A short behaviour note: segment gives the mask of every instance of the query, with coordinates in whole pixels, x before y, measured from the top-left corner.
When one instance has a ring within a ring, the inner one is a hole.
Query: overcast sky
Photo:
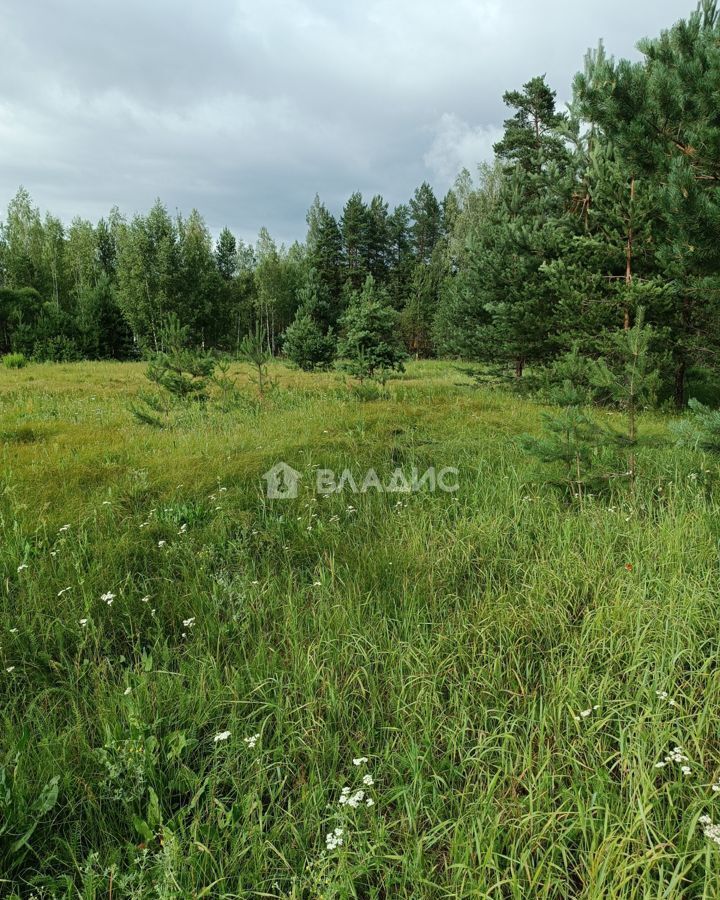
[[[353,190],[381,194],[392,204],[405,201],[424,179],[444,194],[459,170],[490,158],[506,112],[500,95],[542,72],[564,102],[586,50],[602,37],[610,54],[635,57],[634,45],[641,36],[655,34],[692,10],[691,0],[350,0],[0,0],[0,213],[22,183],[38,205],[68,221],[76,214],[96,220],[116,204],[127,214],[146,210],[158,195],[172,211],[198,208],[215,233],[225,224],[251,241],[263,224],[281,241],[305,237],[305,210],[317,192],[335,213]]]

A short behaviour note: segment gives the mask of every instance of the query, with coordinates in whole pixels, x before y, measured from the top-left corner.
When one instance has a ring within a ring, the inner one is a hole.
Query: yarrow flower
[[[107,592],[102,594],[100,599],[105,602],[108,606],[112,605],[113,600],[114,600],[116,595],[111,592]]]
[[[79,624],[83,627],[87,626],[88,620],[87,618],[83,618],[79,620]]]
[[[655,763],[655,768],[662,768],[671,763],[675,763],[677,764],[690,762],[688,758],[684,753],[681,747],[677,746],[666,756],[665,756],[663,761]],[[681,765],[681,772],[686,775],[691,774],[691,768],[687,765]]]
[[[326,849],[330,851],[334,850],[343,845],[343,836],[344,832],[342,828],[338,827],[326,835]]]
[[[165,540],[159,540],[158,543],[158,547],[162,548],[163,547],[166,545],[167,541]]]
[[[368,762],[368,758],[364,756],[363,757],[355,758],[354,757],[352,761],[353,765],[357,767]]]
[[[255,735],[243,738],[244,742],[249,749],[254,749],[257,743],[260,738],[260,733],[253,734]]]
[[[704,836],[713,842],[718,846],[720,846],[720,825],[714,824],[709,816],[704,815],[699,818],[699,823],[703,828]]]
[[[366,774],[363,778],[362,780],[364,785],[368,787],[369,787],[374,785],[374,781],[372,775],[368,774]]]
[[[125,690],[124,692],[124,696],[127,696],[131,694],[132,690],[132,689],[129,685]]]
[[[194,626],[195,622],[195,617],[191,617],[183,620],[183,626],[186,628],[190,628]]]
[[[224,731],[215,735],[213,739],[215,743],[222,742],[226,741],[231,735],[231,731]]]
[[[346,805],[352,808],[358,808],[359,806],[365,798],[365,791],[361,789],[351,793],[351,789],[348,787],[344,787],[341,792],[341,795],[339,799],[339,804],[344,806]]]

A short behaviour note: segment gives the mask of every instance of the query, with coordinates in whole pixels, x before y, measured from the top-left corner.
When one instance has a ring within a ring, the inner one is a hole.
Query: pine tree
[[[317,196],[307,215],[308,231],[306,240],[308,269],[315,271],[319,288],[327,299],[328,308],[323,327],[334,327],[342,313],[343,286],[344,282],[343,243],[342,235],[337,222]]]
[[[667,295],[668,302],[663,314],[663,324],[669,331],[675,370],[674,394],[678,407],[684,404],[688,368],[694,361],[713,361],[720,348],[720,282],[720,248],[716,238],[720,225],[720,141],[717,120],[717,93],[720,86],[720,17],[715,0],[703,0],[695,13],[652,40],[644,40],[638,45],[645,58],[637,63],[607,59],[602,47],[588,58],[584,72],[576,77],[575,88],[583,116],[599,126],[635,171],[655,183],[664,224],[657,255],[666,280],[674,282],[676,289]]]
[[[503,102],[515,110],[515,114],[504,122],[504,134],[502,140],[494,145],[496,156],[508,165],[508,169],[512,171],[517,166],[528,172],[537,172],[539,159],[561,161],[566,158],[567,152],[564,141],[558,132],[565,121],[565,116],[556,110],[556,92],[550,89],[543,76],[538,76],[525,83],[521,91],[508,91],[503,96]]]
[[[354,292],[362,287],[369,273],[369,250],[368,246],[370,225],[369,211],[359,192],[355,192],[350,197],[344,207],[340,226],[342,234],[345,269],[345,278]]]
[[[607,359],[603,358],[593,361],[590,373],[591,382],[603,391],[625,411],[627,419],[626,434],[618,436],[619,444],[629,447],[628,464],[628,473],[632,480],[636,475],[636,465],[635,448],[638,436],[638,415],[643,407],[652,403],[655,397],[659,381],[659,376],[650,351],[653,334],[652,328],[644,323],[644,308],[638,307],[634,327],[613,333],[611,352]]]
[[[238,262],[237,257],[237,243],[235,238],[231,231],[225,226],[219,236],[215,246],[214,256],[218,272],[223,280],[228,283],[236,274]]]
[[[315,269],[311,269],[305,284],[298,292],[299,305],[295,318],[285,332],[283,340],[283,350],[289,359],[305,371],[329,368],[335,356],[336,340],[332,328],[326,325],[329,315],[329,299]]]
[[[344,368],[360,380],[367,378],[378,378],[384,381],[389,371],[402,371],[406,354],[399,332],[398,314],[391,306],[386,291],[376,285],[372,276],[368,276],[361,292],[355,294],[349,307],[341,320],[341,338],[338,345],[338,355],[344,359]]]
[[[442,235],[442,209],[432,189],[428,183],[424,182],[415,192],[409,206],[411,219],[410,232],[414,254],[416,261],[428,264],[431,260],[434,249]]]

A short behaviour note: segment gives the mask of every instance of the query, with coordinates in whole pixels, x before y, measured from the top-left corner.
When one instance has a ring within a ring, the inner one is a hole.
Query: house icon
[[[301,477],[300,473],[284,462],[279,462],[261,476],[267,482],[266,493],[267,498],[272,499],[295,499],[298,495],[298,481]]]

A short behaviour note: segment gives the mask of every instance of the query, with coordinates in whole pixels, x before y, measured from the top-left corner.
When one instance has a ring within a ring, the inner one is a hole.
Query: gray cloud
[[[506,114],[500,95],[543,71],[564,101],[587,48],[603,37],[610,53],[632,57],[637,39],[657,33],[691,10],[686,0],[590,0],[571,6],[559,0],[343,0],[209,0],[179,4],[163,0],[127,0],[122,4],[100,0],[0,0],[0,208],[23,183],[38,204],[67,220],[78,214],[95,220],[116,203],[127,214],[146,209],[158,195],[173,210],[200,209],[214,231],[227,224],[247,240],[264,224],[282,241],[304,237],[304,213],[316,192],[337,212],[350,191],[381,192],[390,203],[404,202],[423,179],[444,194],[460,168],[489,158]]]

